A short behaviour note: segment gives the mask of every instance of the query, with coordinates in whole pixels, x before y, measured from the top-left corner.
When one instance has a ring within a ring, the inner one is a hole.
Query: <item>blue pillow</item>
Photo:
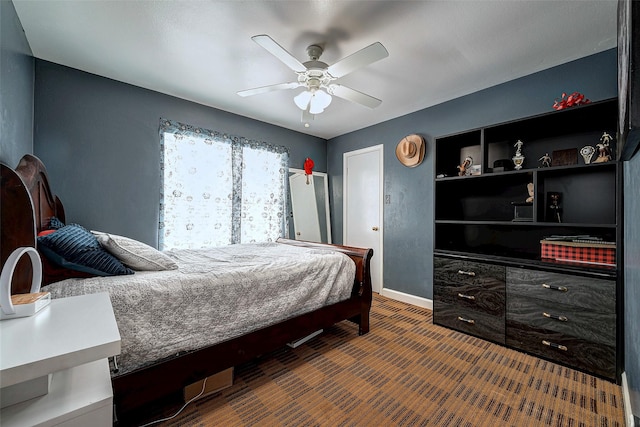
[[[125,266],[116,258],[104,249],[93,234],[78,224],[69,224],[57,230],[53,233],[45,236],[38,237],[38,247],[47,258],[59,266],[100,276],[106,276],[134,274],[133,270]]]
[[[49,229],[59,229],[65,226],[65,225],[61,220],[54,216],[49,218]]]

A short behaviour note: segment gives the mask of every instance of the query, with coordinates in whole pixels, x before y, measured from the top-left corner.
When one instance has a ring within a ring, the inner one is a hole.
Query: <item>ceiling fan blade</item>
[[[376,42],[342,59],[328,67],[327,71],[333,77],[338,78],[350,73],[361,67],[371,64],[388,56],[389,54],[385,47],[380,42]]]
[[[381,100],[348,87],[343,85],[335,84],[331,84],[329,87],[329,93],[331,94],[347,100],[364,106],[373,109],[380,105],[382,102]]]
[[[294,89],[302,85],[298,82],[287,82],[289,83],[284,83],[266,86],[245,90],[236,92],[238,95],[243,97],[275,91],[279,90],[290,89]]]
[[[276,42],[268,35],[257,35],[252,37],[252,40],[261,46],[269,52],[294,71],[297,72],[306,72],[306,67],[292,55]]]

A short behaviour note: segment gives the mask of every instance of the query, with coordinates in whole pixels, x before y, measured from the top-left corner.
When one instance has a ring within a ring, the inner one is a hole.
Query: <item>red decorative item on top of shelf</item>
[[[309,184],[309,175],[312,175],[314,164],[313,160],[310,158],[306,158],[304,164],[304,169],[307,180],[306,183]]]
[[[577,105],[587,104],[591,102],[588,98],[587,100],[584,95],[578,92],[574,92],[567,96],[567,93],[562,93],[561,101],[555,100],[553,106],[554,110],[559,110]]]

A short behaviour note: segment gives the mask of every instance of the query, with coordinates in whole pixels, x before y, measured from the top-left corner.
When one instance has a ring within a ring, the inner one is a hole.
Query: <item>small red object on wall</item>
[[[304,164],[304,170],[307,177],[307,179],[306,183],[309,184],[309,175],[312,175],[314,164],[313,160],[310,158],[306,158]]]
[[[560,110],[569,107],[590,103],[590,99],[586,99],[584,95],[578,92],[574,92],[567,96],[567,94],[563,93],[560,101],[556,100],[554,101],[553,108],[556,110]]]

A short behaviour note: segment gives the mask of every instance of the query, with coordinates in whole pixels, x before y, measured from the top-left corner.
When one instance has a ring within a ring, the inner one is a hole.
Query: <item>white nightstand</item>
[[[120,337],[108,294],[102,293],[53,300],[50,306],[30,317],[0,321],[0,398],[3,407],[0,412],[3,427],[32,425],[45,426],[55,425],[76,426],[112,426],[112,409],[113,395],[107,358],[120,353]]]

